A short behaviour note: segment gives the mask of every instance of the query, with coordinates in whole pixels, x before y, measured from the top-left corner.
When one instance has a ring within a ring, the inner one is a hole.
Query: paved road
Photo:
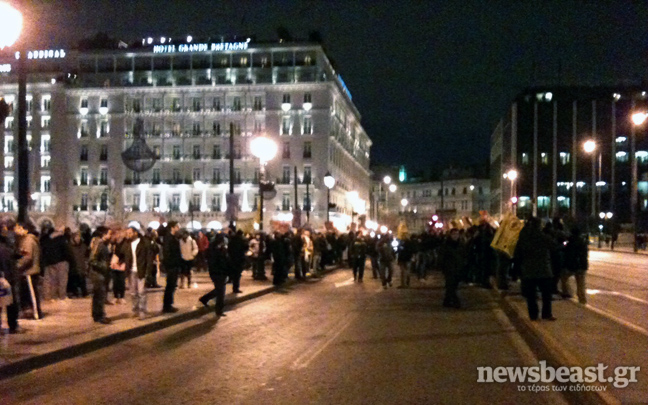
[[[216,322],[211,315],[17,377],[0,382],[2,404],[141,404],[162,403],[185,404],[221,403],[244,404],[293,404],[516,403],[560,403],[563,399],[556,393],[538,393],[520,392],[515,384],[477,383],[477,366],[498,366],[537,365],[537,361],[486,290],[468,288],[461,291],[465,309],[458,311],[440,307],[442,291],[437,282],[406,290],[382,290],[375,280],[365,280],[365,284],[353,284],[348,271],[338,271],[321,280],[298,285],[282,293],[272,294],[243,304],[229,312],[227,317]]]
[[[590,251],[590,268],[587,275],[588,302],[592,309],[602,312],[623,322],[626,326],[640,331],[644,330],[648,336],[648,319],[646,315],[648,308],[648,256],[604,251]]]

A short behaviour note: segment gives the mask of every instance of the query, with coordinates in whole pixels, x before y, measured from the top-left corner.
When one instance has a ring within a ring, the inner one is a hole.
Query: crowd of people
[[[326,265],[346,263],[352,269],[354,281],[362,284],[366,265],[369,260],[373,279],[379,279],[385,289],[393,286],[396,268],[400,271],[400,288],[408,288],[413,277],[425,282],[430,271],[441,270],[445,279],[444,307],[461,308],[457,290],[461,282],[489,288],[494,279],[499,289],[507,289],[510,280],[522,279],[521,289],[527,300],[530,319],[538,319],[537,290],[542,293],[542,318],[554,320],[550,302],[555,293],[566,299],[571,296],[568,279],[575,274],[579,302],[585,304],[585,273],[587,269],[587,244],[577,227],[566,233],[560,220],[549,222],[542,230],[540,219],[530,217],[520,234],[513,259],[490,247],[496,230],[486,221],[466,229],[437,230],[395,238],[390,234],[377,234],[369,230],[338,232],[332,230],[319,232],[302,229],[250,234],[234,229],[188,232],[173,221],[157,229],[142,231],[137,227],[119,229],[100,226],[92,232],[87,228],[77,232],[47,224],[38,231],[32,224],[7,222],[0,224],[0,270],[10,285],[14,299],[7,312],[10,333],[18,332],[18,316],[42,318],[41,301],[67,300],[73,297],[86,297],[92,292],[91,316],[96,323],[108,324],[112,321],[106,316],[105,305],[125,305],[126,289],[130,289],[133,318],[146,319],[148,315],[147,290],[162,287],[158,282],[158,274],[166,274],[162,313],[178,312],[173,302],[176,288],[192,288],[192,271],[207,271],[215,288],[198,299],[205,307],[214,298],[216,316],[224,316],[224,299],[227,281],[231,283],[233,294],[241,293],[240,282],[243,271],[250,268],[254,280],[267,280],[266,263],[271,262],[272,283],[281,286],[292,271],[296,280],[303,280],[309,275],[317,278]],[[107,296],[111,289],[114,300]]]

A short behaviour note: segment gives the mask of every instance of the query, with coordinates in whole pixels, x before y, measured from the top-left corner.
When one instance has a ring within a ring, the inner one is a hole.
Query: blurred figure
[[[78,297],[87,297],[88,295],[86,278],[88,274],[88,264],[89,248],[82,240],[80,232],[77,232],[72,235],[70,243],[71,256],[72,262],[70,268],[70,276],[72,281],[71,286],[71,293]]]
[[[233,287],[233,293],[237,294],[242,292],[240,289],[240,282],[243,269],[246,259],[246,254],[248,250],[248,243],[243,234],[242,230],[239,230],[231,235],[227,246],[230,263],[229,267],[231,272],[230,276]]]
[[[354,281],[363,282],[363,279],[367,254],[367,246],[365,241],[361,234],[360,236],[356,237],[349,251],[349,261],[352,267],[353,271]]]
[[[392,237],[388,235],[385,235],[378,244],[379,262],[380,270],[380,274],[383,288],[386,289],[392,286],[392,281],[394,269],[393,268],[393,263],[395,259],[395,256],[393,248],[391,244],[392,240]]]
[[[167,226],[167,231],[164,237],[163,261],[166,272],[166,283],[163,301],[163,313],[173,313],[179,310],[173,306],[175,289],[176,289],[179,272],[182,265],[182,258],[179,241],[177,235],[180,228],[176,221],[170,221]]]
[[[146,282],[147,276],[150,272],[153,265],[153,252],[150,239],[141,236],[136,228],[129,227],[126,232],[126,242],[124,246],[125,252],[125,262],[127,271],[130,273],[130,284],[132,301],[133,315],[141,320],[146,318],[147,312],[147,297]]]
[[[540,219],[531,217],[520,232],[514,255],[514,264],[520,267],[519,273],[521,277],[522,294],[526,298],[529,316],[531,320],[537,320],[539,311],[537,301],[537,289],[541,291],[542,301],[542,319],[549,320],[556,320],[552,313],[553,275],[551,265],[551,252],[554,246],[554,242],[552,238],[542,232]]]
[[[57,299],[62,300],[67,299],[67,291],[69,272],[69,265],[72,260],[68,241],[64,234],[64,227],[55,229],[52,227],[44,227],[42,233],[40,242],[41,248],[41,265],[44,269],[43,298],[48,301]]]
[[[113,282],[113,293],[117,304],[123,304],[124,302],[126,286],[126,261],[125,256],[127,248],[128,242],[124,231],[113,231],[110,247],[112,253],[110,265]]]
[[[579,227],[572,228],[570,237],[568,238],[564,253],[565,271],[562,276],[562,284],[565,289],[563,293],[571,295],[569,288],[568,280],[572,274],[575,276],[578,300],[580,304],[587,304],[585,280],[585,275],[588,268],[588,245],[581,233]]]
[[[445,279],[445,295],[443,303],[444,307],[460,308],[461,306],[459,298],[457,294],[457,290],[464,271],[466,258],[466,247],[462,240],[458,229],[454,228],[450,230],[447,238],[440,248],[439,253],[439,263]]]
[[[105,281],[110,271],[110,267],[111,253],[108,245],[111,237],[111,229],[101,226],[95,230],[91,244],[91,250],[89,264],[90,268],[90,272],[93,288],[92,313],[93,320],[98,323],[109,324],[112,322],[106,317],[105,311],[105,307],[107,292]]]
[[[187,280],[186,288],[191,288],[191,273],[194,261],[199,252],[198,245],[192,236],[186,230],[182,232],[179,240],[182,260],[181,262],[180,279],[179,288],[185,288],[184,280]]]
[[[41,284],[40,247],[34,227],[30,224],[26,223],[17,223],[13,226],[17,244],[17,252],[19,257],[16,263],[18,274],[25,283],[25,289],[29,295],[33,310],[38,319],[42,319],[43,315],[40,304],[41,300],[39,285]]]
[[[224,313],[224,303],[226,282],[229,271],[229,259],[227,249],[224,242],[224,238],[222,234],[218,234],[211,243],[207,255],[209,274],[214,285],[214,289],[198,299],[204,306],[208,306],[208,301],[215,298],[216,302],[215,310],[217,317],[226,316]]]
[[[0,276],[4,277],[10,285],[13,302],[6,307],[7,318],[10,334],[14,334],[19,332],[18,326],[18,321],[20,309],[20,275],[17,270],[14,255],[14,251],[10,245],[6,236],[7,232],[6,225],[3,223],[0,235]],[[1,317],[2,307],[0,307],[0,321]]]

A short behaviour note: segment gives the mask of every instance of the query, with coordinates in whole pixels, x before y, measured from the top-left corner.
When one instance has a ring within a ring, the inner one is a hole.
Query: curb
[[[201,307],[153,322],[88,341],[24,359],[0,367],[0,380],[3,380],[79,356],[128,340],[167,328],[188,321],[199,318],[206,314],[213,312],[213,308]],[[279,288],[274,286],[268,287],[247,295],[225,301],[226,307],[237,304],[263,296],[296,283],[294,280],[289,280]]]
[[[564,366],[568,367],[579,366],[573,356],[566,352],[555,339],[532,325],[530,321],[526,321],[514,307],[509,298],[500,291],[493,282],[493,287],[492,294],[496,296],[504,312],[526,343],[537,356],[547,361],[548,365],[556,368]],[[569,403],[582,404],[600,404],[604,405],[619,404],[619,401],[606,391],[571,391],[567,390],[561,392],[563,396]],[[567,383],[563,383],[553,382],[559,386],[567,386]]]

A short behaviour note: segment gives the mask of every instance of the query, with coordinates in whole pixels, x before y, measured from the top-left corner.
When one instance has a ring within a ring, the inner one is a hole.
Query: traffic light
[[[5,98],[0,98],[0,125],[4,124],[5,119],[9,116],[10,112],[10,108],[9,106],[4,99]]]

